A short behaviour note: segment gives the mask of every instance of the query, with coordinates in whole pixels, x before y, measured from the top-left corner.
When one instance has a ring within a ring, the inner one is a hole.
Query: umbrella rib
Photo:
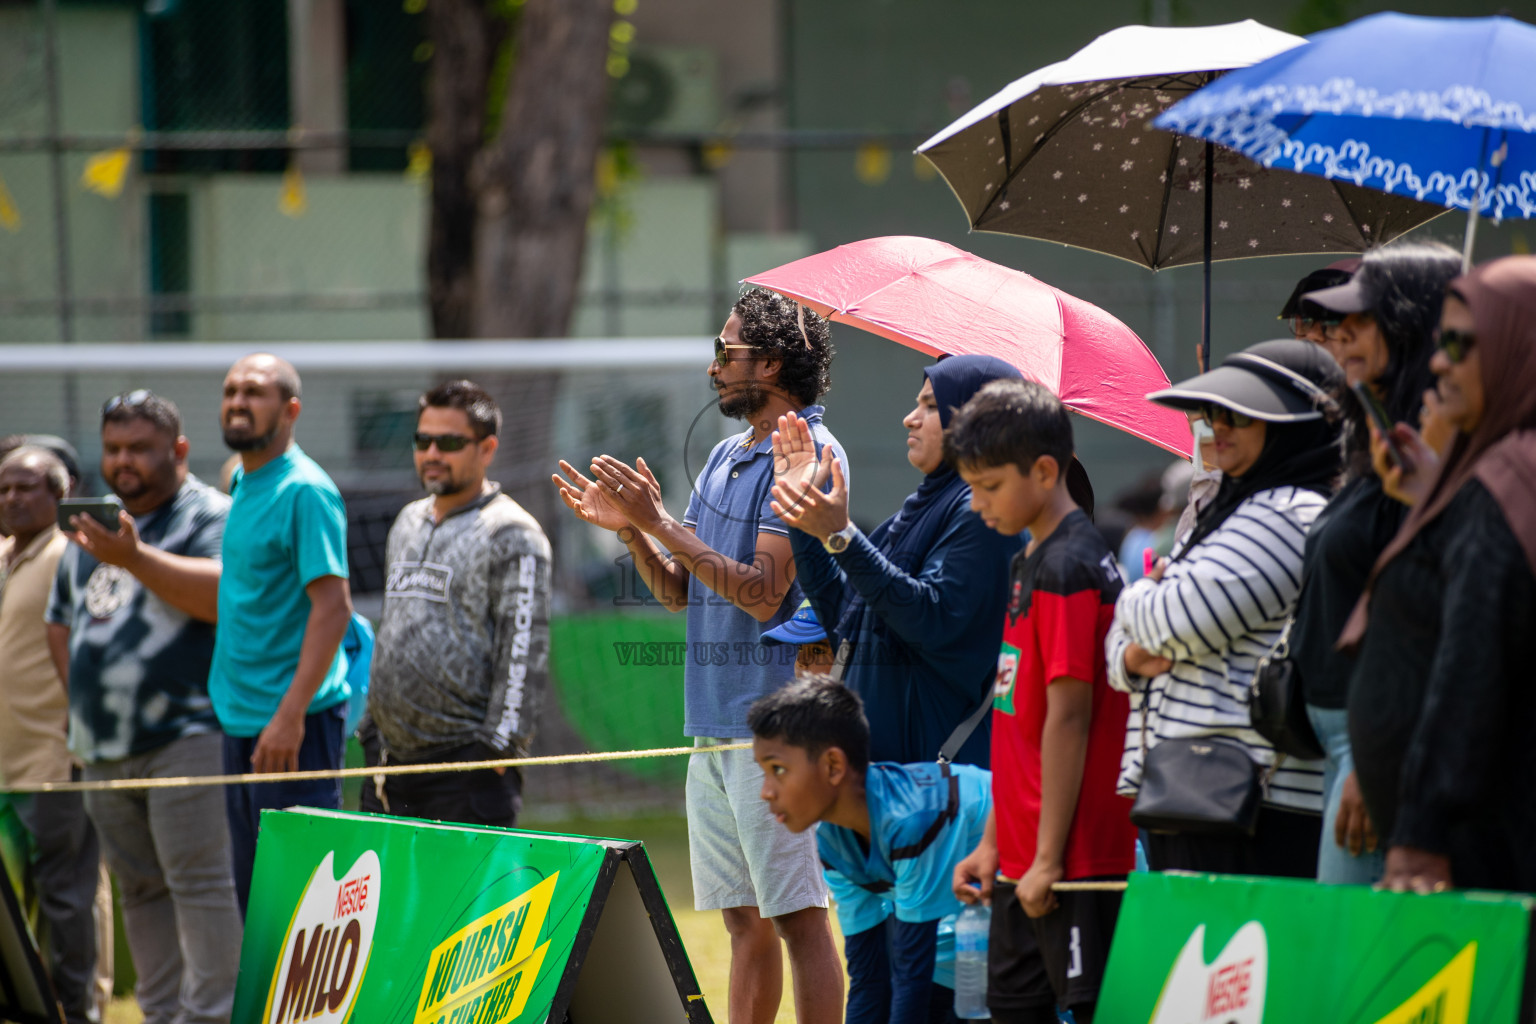
[[[1017,167],[1013,167],[1010,160],[1003,180],[974,219],[973,226],[978,226],[1017,178],[1037,154],[1062,130],[1079,116],[1088,107],[1114,92],[1120,91],[1125,87],[1122,82],[1107,88],[1073,107],[1046,130],[1021,159]],[[1011,105],[998,112],[1000,120],[1007,116]]]
[[[1173,181],[1180,145],[1180,136],[1173,135],[1165,172],[1165,178],[1163,194],[1157,222],[1156,246],[1152,255],[1150,265],[1153,270],[1157,270],[1161,259],[1161,250],[1165,234],[1166,219],[1173,189]]]

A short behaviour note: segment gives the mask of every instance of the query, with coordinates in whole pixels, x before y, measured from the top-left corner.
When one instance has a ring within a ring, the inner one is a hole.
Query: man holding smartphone
[[[101,475],[122,503],[110,531],[91,513],[69,518],[71,545],[60,562],[47,615],[49,646],[60,676],[69,686],[71,751],[83,761],[88,781],[214,775],[223,771],[222,739],[206,686],[214,647],[221,545],[230,500],[188,473],[179,412],[173,402],[142,389],[112,397],[103,405]],[[240,936],[227,830],[205,827],[222,816],[225,800],[215,786],[177,789],[90,792],[85,805],[100,834],[103,854],[119,883],[127,935],[138,975],[137,998],[148,1022],[228,1020],[238,965]]]

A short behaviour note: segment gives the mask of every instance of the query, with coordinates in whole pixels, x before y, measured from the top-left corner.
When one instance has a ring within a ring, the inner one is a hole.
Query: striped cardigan
[[[1143,578],[1125,589],[1116,605],[1114,622],[1106,640],[1109,683],[1133,696],[1117,789],[1120,794],[1134,797],[1142,780],[1142,714],[1146,713],[1146,748],[1170,738],[1224,737],[1241,743],[1256,763],[1267,767],[1275,761],[1274,748],[1250,727],[1249,687],[1256,662],[1274,645],[1300,594],[1305,533],[1326,504],[1326,497],[1307,489],[1284,487],[1259,492],[1243,502],[1215,531],[1203,538],[1187,556],[1171,563],[1161,582]],[[1322,811],[1322,763],[1284,758],[1270,780],[1266,803],[1288,810]],[[1150,680],[1127,672],[1124,651],[1132,643],[1174,662],[1171,670]]]

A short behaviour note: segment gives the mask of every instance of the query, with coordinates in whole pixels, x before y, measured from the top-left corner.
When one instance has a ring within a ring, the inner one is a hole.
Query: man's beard
[[[720,412],[728,418],[743,420],[749,420],[762,410],[768,403],[769,393],[762,385],[755,381],[746,381],[719,389],[718,407]]]
[[[253,451],[261,450],[269,446],[275,438],[278,431],[278,424],[274,423],[273,427],[265,433],[260,435],[254,434],[236,433],[237,429],[226,424],[223,429],[223,439],[226,447],[236,452]],[[252,429],[254,429],[254,421],[252,421]]]
[[[424,489],[430,494],[436,496],[454,495],[462,492],[468,485],[468,481],[456,477],[450,468],[441,464],[434,464],[444,470],[444,474],[433,479],[429,480],[419,470],[418,475]],[[424,466],[423,471],[428,467]]]

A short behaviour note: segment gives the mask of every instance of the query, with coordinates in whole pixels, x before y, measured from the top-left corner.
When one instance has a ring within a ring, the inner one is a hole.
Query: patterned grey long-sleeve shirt
[[[499,753],[528,754],[548,675],[550,587],[550,544],[536,519],[493,484],[491,492],[435,523],[429,497],[409,504],[401,511],[388,536],[385,600],[371,667],[368,713],[390,753],[404,760],[422,760],[477,741]]]

